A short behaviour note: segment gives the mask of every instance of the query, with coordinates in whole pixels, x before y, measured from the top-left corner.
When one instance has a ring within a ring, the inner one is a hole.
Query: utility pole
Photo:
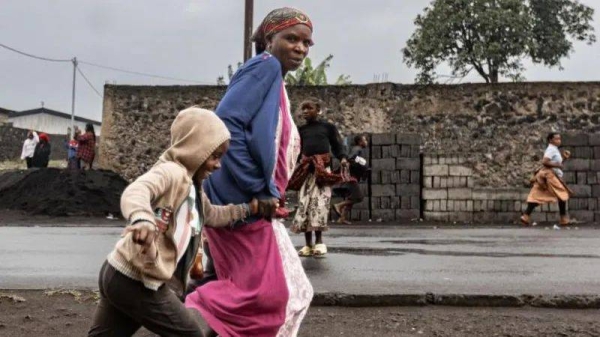
[[[252,57],[252,45],[250,40],[251,38],[253,26],[253,10],[254,0],[245,0],[245,10],[244,33],[244,63]]]
[[[72,60],[73,66],[73,75],[72,94],[72,98],[71,119],[71,130],[70,139],[72,139],[74,135],[74,125],[75,103],[76,83],[76,74],[78,62],[75,56]]]

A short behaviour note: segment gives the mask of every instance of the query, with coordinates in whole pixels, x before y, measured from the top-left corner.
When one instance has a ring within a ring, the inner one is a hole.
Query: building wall
[[[0,124],[0,161],[11,160],[19,160],[21,155],[23,143],[27,136],[29,130],[14,127],[8,123],[6,124]],[[65,135],[55,134],[49,134],[51,147],[51,160],[59,160],[67,158],[67,151],[64,144]]]
[[[66,134],[67,130],[71,125],[71,120],[66,118],[51,115],[44,113],[39,114],[9,118],[8,122],[12,123],[14,127],[25,129],[32,129],[52,134]],[[75,121],[75,123],[80,129],[84,130],[87,123]],[[101,126],[95,126],[96,136],[101,134]]]

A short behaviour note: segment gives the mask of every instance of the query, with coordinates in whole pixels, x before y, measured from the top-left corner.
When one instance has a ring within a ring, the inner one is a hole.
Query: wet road
[[[317,292],[340,292],[354,294],[417,294],[429,292],[440,294],[600,294],[600,229],[589,229],[552,231],[541,228],[529,229],[516,228],[498,229],[422,229],[361,227],[348,229],[333,229],[324,236],[331,253],[324,259],[307,258],[302,261]],[[0,288],[22,288],[74,287],[97,288],[97,271],[106,255],[112,248],[122,229],[116,228],[60,228],[0,227]],[[296,246],[302,245],[303,237],[291,235]]]

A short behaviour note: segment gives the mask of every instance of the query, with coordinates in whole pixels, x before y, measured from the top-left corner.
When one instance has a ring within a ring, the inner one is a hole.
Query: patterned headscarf
[[[303,24],[307,26],[313,31],[313,26],[311,21],[305,13],[297,9],[288,7],[283,7],[271,11],[264,19],[252,36],[251,40],[256,43],[256,50],[257,54],[265,50],[268,38],[277,33],[288,28],[298,24]]]

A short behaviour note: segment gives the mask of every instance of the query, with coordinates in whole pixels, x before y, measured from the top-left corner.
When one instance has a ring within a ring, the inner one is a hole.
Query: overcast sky
[[[75,56],[80,60],[128,70],[193,80],[207,84],[214,84],[218,76],[225,73],[228,64],[234,64],[242,60],[244,0],[2,0],[0,10],[0,43],[29,53],[52,58],[69,59]],[[283,6],[292,6],[305,10],[315,25],[314,35],[315,45],[308,55],[317,62],[329,54],[334,55],[329,75],[332,80],[342,73],[349,75],[354,83],[372,83],[376,74],[387,74],[388,81],[408,84],[413,83],[416,71],[403,64],[400,51],[414,30],[413,19],[431,2],[427,0],[298,0],[283,1],[255,0],[254,21],[255,28],[269,10]],[[39,107],[42,100],[48,108],[71,113],[71,97],[72,67],[70,63],[51,63],[28,58],[0,48],[0,107],[19,111]],[[591,46],[576,42],[574,52],[569,59],[563,61],[564,71],[529,65],[525,77],[530,81],[600,81],[600,42]],[[151,78],[121,73],[81,64],[81,70],[101,93],[105,82],[122,84],[155,85],[184,84],[190,83]],[[76,114],[100,121],[102,113],[102,101],[78,74],[77,83]],[[587,5],[596,8],[593,25],[600,36],[600,0],[581,0]],[[479,78],[474,74],[463,82],[480,82]],[[443,69],[438,73],[450,73]]]

